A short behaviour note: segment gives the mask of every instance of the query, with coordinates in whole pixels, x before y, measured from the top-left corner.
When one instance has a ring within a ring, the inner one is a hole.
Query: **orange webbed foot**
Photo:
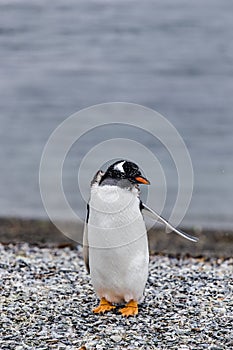
[[[104,298],[101,298],[99,306],[93,309],[92,311],[95,313],[104,313],[111,310],[117,308],[109,302]]]
[[[132,300],[128,302],[125,307],[119,310],[121,312],[122,316],[126,317],[130,316],[134,316],[138,314],[138,303],[136,301]]]

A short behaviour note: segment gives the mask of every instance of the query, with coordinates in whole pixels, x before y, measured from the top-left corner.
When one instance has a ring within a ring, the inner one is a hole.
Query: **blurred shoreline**
[[[233,170],[232,153],[233,106],[232,102],[233,80],[233,44],[232,40],[233,26],[232,16],[233,2],[212,0],[202,1],[150,1],[147,7],[143,1],[69,1],[59,0],[50,5],[44,0],[0,1],[2,15],[0,24],[1,62],[0,91],[1,124],[0,153],[1,160],[0,203],[0,216],[38,217],[47,218],[42,202],[38,182],[40,160],[45,146],[53,131],[71,115],[88,107],[105,102],[135,103],[157,111],[173,125],[180,135],[189,151],[193,166],[195,183],[191,202],[183,222],[186,227],[198,226],[224,229],[233,228],[232,203],[233,194],[232,177]],[[153,116],[147,130],[134,124],[116,123],[115,115],[116,109],[108,109],[109,122],[87,131],[93,117],[97,125],[102,115],[88,114],[87,124],[72,130],[77,133],[86,130],[67,151],[62,170],[62,183],[67,201],[72,209],[84,217],[86,201],[89,197],[89,181],[97,169],[93,164],[93,157],[100,167],[115,156],[116,147],[111,143],[105,149],[114,155],[108,158],[98,149],[103,142],[121,138],[124,142],[118,142],[117,153],[120,157],[127,155],[141,166],[148,157],[155,157],[159,167],[143,168],[150,177],[155,197],[153,209],[162,210],[163,193],[167,192],[163,213],[168,218],[172,212],[178,192],[179,178],[173,157],[160,139],[162,131],[156,121],[157,138],[147,131],[156,129]],[[126,140],[138,143],[139,148],[125,149]],[[55,190],[53,200],[58,211],[62,210]],[[175,141],[169,138],[174,152],[180,153]],[[68,142],[70,135],[68,131],[63,133],[62,142]],[[119,115],[129,115],[129,107]],[[53,183],[50,172],[47,179]],[[79,184],[78,172],[83,179]],[[140,148],[143,152],[143,159],[139,153]],[[85,158],[85,167],[81,167]],[[180,185],[186,187],[186,181]]]
[[[151,254],[156,254],[187,255],[197,257],[201,256],[210,257],[231,257],[233,254],[233,230],[211,230],[207,229],[199,230],[191,228],[182,228],[182,230],[198,237],[200,237],[198,243],[193,243],[182,238],[173,233],[165,234],[165,227],[154,227],[148,232],[150,251]],[[77,242],[70,239],[63,234],[48,220],[13,218],[2,217],[0,220],[0,243],[5,244],[12,244],[24,242],[41,246],[41,247],[54,246],[62,248],[66,246],[73,248],[77,246],[78,242],[82,242],[83,225],[80,225],[77,230]]]

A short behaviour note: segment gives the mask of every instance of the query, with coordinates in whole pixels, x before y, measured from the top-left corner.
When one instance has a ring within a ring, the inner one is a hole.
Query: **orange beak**
[[[135,177],[135,180],[139,183],[149,185],[150,183],[147,179],[141,176],[137,176],[139,177]]]

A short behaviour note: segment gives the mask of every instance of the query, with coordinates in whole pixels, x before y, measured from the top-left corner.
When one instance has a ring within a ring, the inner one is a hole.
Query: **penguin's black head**
[[[138,166],[134,163],[129,161],[123,160],[121,160],[116,162],[110,166],[109,167],[105,173],[101,181],[101,182],[106,179],[113,179],[117,181],[124,180],[128,180],[132,184],[145,184],[149,185],[151,183],[144,177],[143,177],[140,171]]]

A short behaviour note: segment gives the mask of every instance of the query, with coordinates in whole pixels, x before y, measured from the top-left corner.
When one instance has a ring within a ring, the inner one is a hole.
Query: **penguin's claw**
[[[104,298],[101,298],[101,300],[99,306],[92,310],[95,313],[103,313],[111,310],[116,308],[117,307],[113,305]]]
[[[138,314],[138,305],[136,301],[132,300],[128,302],[125,307],[119,310],[121,312],[122,316],[126,317],[130,316],[134,316]]]

